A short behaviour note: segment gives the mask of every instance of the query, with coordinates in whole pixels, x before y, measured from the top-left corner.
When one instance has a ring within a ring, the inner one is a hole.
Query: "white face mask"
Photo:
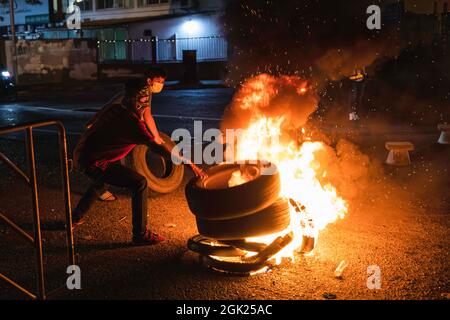
[[[160,93],[162,90],[164,86],[164,84],[159,82],[154,82],[151,87],[152,94],[153,93]]]

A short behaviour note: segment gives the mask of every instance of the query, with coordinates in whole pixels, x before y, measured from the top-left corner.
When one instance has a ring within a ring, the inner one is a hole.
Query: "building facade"
[[[70,13],[66,13],[69,5],[69,0],[15,0],[15,22],[18,39],[47,39],[51,40],[66,39],[95,39],[98,43],[100,62],[127,61],[135,63],[140,62],[174,62],[182,60],[184,50],[196,50],[198,61],[227,60],[227,43],[223,37],[220,19],[226,4],[225,0],[84,0],[73,3],[80,8],[81,29],[77,30],[68,28],[66,20]],[[0,0],[0,34],[7,37],[10,35],[9,0]]]

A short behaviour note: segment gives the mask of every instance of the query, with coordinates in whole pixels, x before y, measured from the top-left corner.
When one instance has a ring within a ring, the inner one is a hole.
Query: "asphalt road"
[[[54,119],[62,121],[70,135],[79,135],[83,130],[83,126],[89,119],[97,111],[117,93],[121,91],[121,85],[111,85],[91,88],[78,87],[70,89],[55,91],[40,91],[24,92],[20,94],[20,100],[16,103],[8,103],[0,104],[0,127],[16,123]],[[157,120],[159,129],[169,134],[177,128],[185,128],[193,132],[194,121],[202,121],[205,130],[211,127],[216,127],[222,116],[224,107],[230,103],[234,90],[222,88],[218,89],[186,90],[166,90],[159,94],[153,96],[152,112]],[[43,133],[47,132],[53,128],[44,128],[36,131]]]
[[[64,290],[54,299],[323,299],[334,296],[338,299],[449,299],[450,293],[449,271],[450,151],[448,147],[435,145],[437,134],[434,128],[417,129],[413,128],[384,128],[382,133],[372,130],[358,129],[350,133],[344,128],[337,129],[330,126],[322,128],[326,135],[351,137],[370,158],[370,167],[376,173],[355,184],[355,194],[348,199],[350,207],[346,218],[328,226],[322,233],[312,256],[296,255],[296,262],[286,261],[271,271],[250,277],[241,277],[218,274],[199,265],[197,256],[186,249],[186,239],[197,233],[194,216],[189,212],[184,195],[184,185],[192,175],[188,169],[183,185],[174,192],[166,195],[151,194],[149,201],[150,226],[169,238],[165,243],[149,247],[131,247],[130,195],[119,189],[112,189],[120,197],[116,202],[96,204],[84,225],[75,230],[75,242],[82,274],[82,290]],[[41,132],[37,138],[37,154],[41,210],[44,230],[47,284],[51,290],[66,283],[63,220],[63,205],[55,150],[56,140],[49,132]],[[73,146],[83,125],[93,113],[79,109],[96,109],[108,99],[110,91],[101,89],[98,93],[81,94],[74,91],[51,97],[47,94],[28,96],[17,104],[0,105],[0,125],[49,117],[62,120],[69,132],[69,149]],[[196,91],[168,91],[155,98],[154,110],[161,130],[170,133],[173,128],[183,127],[191,128],[194,119],[207,119],[215,127],[232,95],[231,89],[209,89]],[[24,282],[27,288],[34,289],[35,283],[32,251],[30,246],[6,228],[5,224],[0,224],[0,271],[15,279]],[[31,229],[30,196],[26,187],[11,176],[4,165],[0,164],[0,211],[15,219],[23,227]],[[416,149],[412,154],[413,164],[408,168],[392,169],[381,164],[385,157],[384,142],[386,138],[407,138],[415,143]],[[0,150],[23,166],[24,161],[22,136],[14,135],[0,141]],[[76,172],[71,177],[73,204],[78,200],[88,181]],[[367,286],[369,266],[377,266],[381,272],[381,289],[371,289]],[[17,299],[23,297],[5,283],[0,282],[0,299]],[[349,264],[340,279],[333,277],[334,270],[343,259]]]

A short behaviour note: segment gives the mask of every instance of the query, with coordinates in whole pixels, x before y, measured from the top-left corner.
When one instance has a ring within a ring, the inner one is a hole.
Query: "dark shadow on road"
[[[41,221],[40,226],[41,224],[41,230],[46,231],[64,231],[65,229],[65,222],[63,221]],[[33,223],[31,222],[28,222],[24,223],[18,223],[17,225],[24,230],[32,232],[33,230]],[[3,229],[7,229],[7,226],[0,223],[0,230]]]
[[[123,249],[130,248],[135,248],[139,246],[134,245],[130,242],[105,243],[99,243],[94,241],[91,243],[86,243],[78,244],[76,247],[76,252],[79,253],[87,253],[105,250]]]

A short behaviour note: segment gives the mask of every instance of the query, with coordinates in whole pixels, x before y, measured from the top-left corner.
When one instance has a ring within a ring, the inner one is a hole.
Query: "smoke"
[[[392,28],[383,25],[381,30],[368,30],[366,23],[369,16],[366,12],[369,5],[381,4],[381,0],[335,1],[319,0],[267,1],[248,0],[231,1],[224,16],[224,24],[227,38],[233,52],[229,64],[229,83],[242,83],[242,80],[260,73],[279,74],[295,74],[315,81],[319,86],[326,79],[336,79],[349,75],[356,68],[362,69],[383,56],[391,56],[400,50],[401,45]]]
[[[363,153],[357,145],[345,139],[339,139],[334,147],[324,144],[324,148],[315,153],[315,159],[320,165],[317,170],[317,177],[320,177],[321,183],[325,185],[329,183],[335,186],[341,196],[347,200],[352,200],[359,196],[366,188],[372,173],[376,175],[381,173],[382,168],[370,160],[369,156]]]
[[[315,65],[325,77],[331,80],[338,80],[344,77],[347,77],[353,73],[355,69],[363,69],[372,64],[377,59],[389,53],[393,55],[395,53],[388,47],[388,43],[381,42],[376,46],[369,42],[361,41],[357,41],[352,47],[344,49],[337,49],[333,48],[328,50],[315,61]]]
[[[325,134],[321,130],[307,122],[309,117],[316,109],[318,98],[315,90],[311,89],[307,82],[296,76],[273,76],[266,74],[261,74],[246,81],[236,93],[230,106],[225,112],[222,124],[222,129],[235,128],[247,128],[249,123],[260,117],[275,118],[283,117],[281,137],[296,142],[302,142],[301,126],[307,130],[305,134],[311,141],[322,141],[323,148],[315,153],[315,159],[320,165],[317,170],[317,177],[321,177],[323,185],[330,183],[348,200],[356,197],[367,183],[370,171],[374,168],[367,155],[360,151],[356,145],[347,140]]]
[[[365,141],[358,146],[342,137],[353,138],[341,130],[331,130],[321,124],[335,125],[348,120],[349,81],[328,81],[345,79],[356,69],[370,68],[375,77],[368,77],[363,106],[359,112],[362,120],[372,125],[366,128],[366,137],[375,137],[381,141],[394,124],[404,123],[411,127],[450,122],[449,93],[449,75],[450,57],[445,49],[445,45],[431,43],[421,35],[405,29],[415,26],[416,17],[409,17],[402,25],[412,43],[407,45],[400,40],[399,24],[389,26],[383,22],[381,30],[369,30],[366,26],[368,6],[385,2],[380,0],[337,1],[316,0],[266,1],[250,0],[231,0],[223,19],[230,50],[228,83],[241,85],[225,114],[222,128],[246,128],[250,120],[257,115],[270,116],[284,116],[283,130],[304,127],[312,141],[322,141],[325,147],[314,154],[319,166],[317,174],[323,184],[331,183],[347,201],[358,198],[385,199],[391,194],[399,195],[403,189],[416,192],[406,197],[414,204],[417,193],[428,197],[426,190],[440,194],[436,199],[436,207],[442,205],[444,199],[448,209],[448,149],[438,160],[434,151],[428,150],[422,154],[413,154],[413,164],[402,183],[400,177],[406,172],[399,172],[397,176],[381,164],[387,154],[381,143],[375,147],[373,141]],[[300,94],[297,89],[303,82],[307,91]],[[321,123],[306,120],[317,114]],[[424,162],[425,154],[434,157]],[[366,193],[369,188],[376,196]]]
[[[380,133],[388,131],[390,126],[402,124],[410,127],[431,126],[435,127],[437,123],[450,122],[450,108],[448,108],[450,96],[449,86],[450,82],[450,77],[447,71],[450,66],[450,56],[445,54],[445,48],[438,45],[430,46],[423,46],[404,49],[395,60],[378,61],[370,67],[370,75],[367,79],[362,103],[358,111],[360,118]],[[314,119],[329,123],[345,123],[348,119],[348,112],[349,94],[351,87],[350,81],[339,81],[328,85],[325,90],[321,90],[321,99],[318,111],[313,115]],[[331,71],[333,66],[329,64],[329,68]]]

